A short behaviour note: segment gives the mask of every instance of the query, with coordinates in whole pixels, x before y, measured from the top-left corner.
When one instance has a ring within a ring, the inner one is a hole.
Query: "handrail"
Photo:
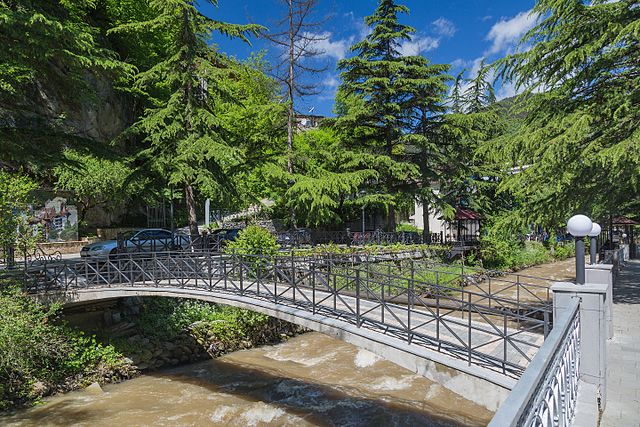
[[[580,347],[579,338],[580,317],[579,312],[580,302],[579,298],[574,298],[568,308],[556,319],[555,326],[526,369],[507,398],[500,407],[490,422],[489,427],[548,425],[544,420],[551,419],[556,419],[561,426],[567,425],[572,419],[575,406]],[[551,405],[548,400],[550,396],[553,401]],[[563,392],[564,396],[554,395]]]

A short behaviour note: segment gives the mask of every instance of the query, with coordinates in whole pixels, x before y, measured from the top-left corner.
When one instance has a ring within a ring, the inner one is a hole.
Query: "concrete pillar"
[[[607,290],[605,302],[605,318],[607,322],[607,338],[609,339],[613,338],[614,333],[613,324],[613,297],[612,292],[614,280],[613,271],[615,267],[611,264],[595,264],[586,266],[586,283],[599,284],[607,284]]]
[[[604,410],[606,403],[606,375],[607,369],[606,342],[608,333],[605,315],[605,303],[608,285],[604,284],[597,284],[587,283],[581,285],[565,282],[555,282],[552,286],[554,310],[554,318],[558,318],[559,314],[568,307],[573,298],[580,298],[580,380],[595,386],[600,410]]]

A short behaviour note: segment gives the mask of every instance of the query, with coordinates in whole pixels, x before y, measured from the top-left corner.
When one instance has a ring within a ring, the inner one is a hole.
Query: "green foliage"
[[[376,169],[383,169],[390,159],[351,150],[341,144],[334,130],[329,127],[301,132],[295,140],[293,163],[295,173],[289,175],[281,165],[267,170],[268,176],[280,190],[282,199],[280,202],[287,211],[293,211],[300,222],[308,226],[315,226],[340,223],[344,219],[349,208],[355,205],[359,207],[361,203],[375,204],[380,201],[373,196],[356,200],[351,197],[365,184],[378,178],[379,174]]]
[[[368,196],[376,202],[392,208],[400,202],[399,198],[411,196],[407,190],[418,187],[413,183],[417,180],[424,183],[425,199],[429,198],[430,179],[434,172],[433,163],[427,163],[424,159],[435,159],[435,163],[441,162],[440,150],[435,136],[441,123],[439,115],[445,110],[443,104],[449,78],[445,73],[450,66],[432,64],[422,55],[405,56],[400,53],[401,44],[412,39],[415,29],[399,23],[398,15],[409,12],[407,8],[391,0],[380,0],[374,14],[365,18],[365,23],[372,28],[371,34],[350,49],[355,55],[338,63],[343,81],[339,89],[336,101],[338,117],[335,124],[341,138],[348,148],[381,160],[377,169],[379,176],[369,180],[365,189]],[[416,152],[420,153],[413,162],[407,160]],[[389,213],[393,223],[394,214],[392,209]]]
[[[44,178],[50,178],[50,167],[64,160],[62,153],[65,147],[81,145],[99,151],[101,144],[88,140],[86,133],[93,133],[87,124],[74,121],[84,111],[97,103],[96,90],[123,82],[133,74],[134,67],[119,60],[117,55],[107,43],[99,25],[102,21],[99,10],[100,2],[93,0],[64,1],[0,0],[0,103],[3,107],[3,119],[0,123],[0,159],[5,166],[27,168]]]
[[[36,188],[36,184],[28,177],[17,174],[13,174],[0,170],[0,247],[6,247],[14,244],[18,236],[17,232],[19,225],[24,225],[24,219],[19,215],[27,209],[27,204],[30,200],[30,193]]]
[[[494,160],[505,169],[514,166],[521,167],[519,173],[506,175],[500,186],[501,191],[514,193],[521,201],[517,212],[524,222],[555,226],[563,224],[570,215],[580,211],[597,217],[614,212],[636,216],[640,206],[640,66],[637,48],[640,31],[640,9],[635,1],[604,1],[582,2],[574,0],[539,0],[532,11],[539,16],[538,24],[523,37],[521,50],[500,61],[501,76],[512,80],[518,87],[527,89],[521,97],[518,114],[524,119],[521,127],[490,145]]]
[[[0,283],[0,385],[0,410],[30,403],[42,396],[45,391],[60,387],[72,378],[82,375],[86,381],[93,381],[92,374],[99,369],[117,371],[124,366],[123,357],[110,346],[104,346],[96,342],[94,337],[85,336],[82,332],[63,326],[57,325],[55,321],[60,307],[54,304],[47,308],[21,292],[19,288],[6,283]]]
[[[396,226],[395,232],[410,232],[421,233],[422,231],[414,225],[413,224],[405,223],[401,223]]]
[[[140,332],[147,337],[156,337],[162,339],[171,339],[188,330],[196,337],[203,336],[209,340],[234,343],[248,336],[252,330],[265,324],[268,320],[268,316],[237,308],[200,301],[176,299],[172,298],[146,298],[139,320]]]
[[[523,242],[514,238],[506,239],[490,235],[486,235],[481,238],[481,248],[480,255],[482,259],[482,264],[484,268],[509,271],[513,271],[532,266],[558,260],[566,259],[575,255],[575,244],[554,244],[549,248],[542,243],[533,241],[529,241]]]
[[[266,256],[271,256],[277,254],[279,247],[275,236],[266,229],[262,227],[254,225],[251,225],[240,231],[237,239],[229,243],[225,248],[225,252],[237,254],[250,254],[248,255],[260,254]]]
[[[0,51],[0,99],[14,96],[19,97],[24,95],[26,86],[38,80],[45,84],[59,84],[76,91],[86,86],[83,74],[86,70],[131,70],[115,58],[115,53],[101,46],[98,40],[100,35],[98,29],[89,24],[89,15],[96,9],[96,2],[92,0],[65,1],[49,2],[22,0],[1,0],[0,5],[0,42],[4,48]]]
[[[201,14],[193,2],[185,0],[150,0],[149,4],[156,15],[149,19],[123,24],[110,30],[108,34],[133,35],[139,37],[161,31],[167,39],[163,56],[147,70],[141,70],[135,77],[134,89],[148,96],[151,105],[124,136],[142,136],[146,147],[138,153],[138,160],[155,173],[168,179],[168,184],[178,186],[184,189],[190,227],[192,234],[197,234],[194,188],[231,192],[235,190],[229,171],[241,164],[241,147],[231,145],[222,119],[216,112],[216,104],[220,102],[231,103],[235,98],[229,82],[237,80],[238,66],[208,43],[214,33],[247,41],[247,35],[255,35],[262,27],[254,25],[235,25],[214,20]],[[210,0],[210,4],[216,6],[218,1]]]
[[[131,189],[126,186],[127,181],[131,171],[122,161],[99,158],[90,154],[85,154],[69,149],[64,152],[67,163],[53,168],[53,172],[57,179],[56,189],[69,191],[73,193],[78,204],[79,221],[83,221],[88,210],[95,207],[102,207],[108,212],[115,212],[131,193]]]

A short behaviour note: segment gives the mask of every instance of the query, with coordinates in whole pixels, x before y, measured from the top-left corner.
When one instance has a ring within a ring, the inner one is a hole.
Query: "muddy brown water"
[[[435,383],[384,360],[369,352],[318,333],[307,333],[281,344],[240,351],[212,360],[148,374],[120,384],[104,386],[103,392],[78,391],[50,398],[42,405],[0,418],[0,425],[15,426],[299,426],[485,426],[493,414]]]

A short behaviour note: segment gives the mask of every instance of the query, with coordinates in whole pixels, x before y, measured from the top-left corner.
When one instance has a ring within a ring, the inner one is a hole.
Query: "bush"
[[[17,286],[4,284],[0,293],[0,410],[28,404],[48,393],[62,388],[85,385],[91,382],[101,380],[106,372],[112,372],[112,376],[126,375],[124,359],[112,346],[105,346],[98,344],[93,336],[86,336],[80,331],[55,323],[60,307],[56,305],[45,307],[23,293]]]
[[[252,225],[240,231],[237,239],[227,245],[225,252],[229,253],[244,254],[253,254],[274,255],[279,251],[279,246],[277,243],[276,237],[263,227]]]
[[[410,232],[417,233],[421,234],[423,232],[419,228],[412,224],[406,223],[399,223],[401,224],[397,224],[395,232]]]
[[[542,243],[534,241],[521,242],[516,240],[504,240],[499,238],[487,236],[483,236],[481,240],[481,250],[480,252],[484,268],[503,270],[515,270],[524,268],[557,260],[562,260],[570,257],[575,256],[575,245],[572,243],[554,244],[549,248]]]

